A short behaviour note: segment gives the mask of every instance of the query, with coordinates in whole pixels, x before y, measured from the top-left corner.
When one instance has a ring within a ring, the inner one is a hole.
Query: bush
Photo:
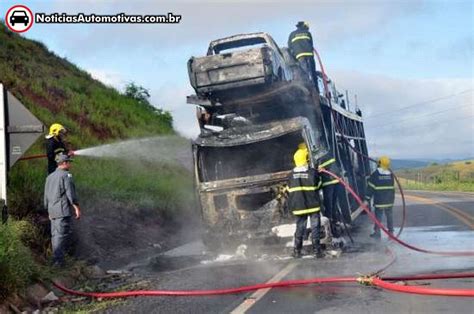
[[[36,264],[30,251],[23,243],[21,239],[29,239],[28,232],[34,228],[27,221],[11,221],[6,225],[0,225],[0,300],[13,293],[23,290],[31,282],[38,277],[40,267]]]

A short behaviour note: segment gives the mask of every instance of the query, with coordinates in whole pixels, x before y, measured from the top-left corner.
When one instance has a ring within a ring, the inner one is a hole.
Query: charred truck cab
[[[275,236],[271,231],[274,226],[293,222],[294,218],[288,215],[283,197],[284,189],[289,175],[294,166],[293,155],[299,143],[305,142],[313,151],[313,158],[323,153],[314,136],[314,132],[308,119],[300,116],[290,119],[258,125],[226,129],[213,136],[197,138],[193,146],[196,186],[203,220],[207,228],[205,239],[208,244],[214,241],[213,247],[218,246],[224,238],[238,242],[248,240],[252,242],[271,239]],[[316,163],[315,158],[311,163]]]
[[[334,156],[341,175],[350,182],[355,184],[358,194],[364,194],[367,162],[359,159],[350,151],[342,137],[347,138],[362,151],[367,152],[361,117],[346,110],[334,85],[331,85],[332,93],[337,99],[332,106],[323,87],[314,85],[295,59],[289,54],[287,48],[280,48],[266,32],[232,36],[211,42],[207,56],[191,58],[188,63],[189,80],[196,93],[187,98],[188,103],[195,105],[201,132],[193,144],[193,151],[196,189],[201,208],[202,219],[206,228],[204,239],[210,249],[235,248],[232,244],[249,243],[278,239],[274,231],[276,226],[291,226],[295,219],[287,211],[284,189],[293,166],[293,156],[299,144],[305,142],[310,151],[310,161],[314,167],[328,155]],[[346,192],[341,191],[338,200],[345,222],[350,223],[358,214],[356,203],[352,203]]]

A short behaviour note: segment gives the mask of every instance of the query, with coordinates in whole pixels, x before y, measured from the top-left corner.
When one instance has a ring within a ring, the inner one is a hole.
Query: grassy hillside
[[[67,60],[59,57],[49,50],[41,43],[26,39],[10,32],[0,22],[0,81],[47,126],[55,122],[63,123],[70,131],[68,138],[69,146],[73,149],[83,148],[124,139],[175,134],[170,114],[126,96],[94,79],[90,75]],[[76,227],[78,232],[80,255],[89,260],[97,262],[103,257],[113,258],[122,254],[127,248],[132,251],[157,240],[169,228],[176,227],[176,217],[189,216],[194,204],[191,174],[180,166],[160,162],[146,163],[138,160],[100,159],[77,157],[72,169],[83,211],[83,217]],[[25,247],[34,248],[36,255],[35,260],[45,261],[47,240],[35,236],[35,241],[21,241],[24,234],[37,234],[42,232],[32,223],[37,212],[42,209],[42,198],[44,181],[46,177],[46,160],[19,161],[10,171],[8,191],[10,213],[14,219],[8,228],[0,224],[0,238],[9,233],[10,241],[0,241],[0,286],[9,288],[0,292],[2,296],[15,291],[21,291],[29,281],[38,276],[36,271],[24,271],[16,265],[30,265],[23,259],[33,260],[29,254],[15,253],[24,251]],[[43,137],[26,154],[44,153]],[[14,229],[18,223],[33,229],[29,231]],[[146,154],[145,146],[141,153]]]
[[[461,161],[445,164],[441,164],[433,163],[426,167],[422,168],[400,170],[396,172],[405,188],[412,189],[441,190],[464,191],[474,191],[474,160],[468,160],[466,161]]]
[[[87,73],[65,59],[57,56],[51,52],[41,43],[28,40],[9,31],[0,22],[0,81],[47,126],[55,122],[60,122],[70,130],[68,138],[71,149],[81,148],[126,138],[173,133],[171,116],[166,112],[160,111],[126,96],[94,79]],[[10,205],[12,212],[21,218],[37,205],[39,191],[43,181],[44,164],[22,162],[13,168],[11,174]],[[30,149],[29,154],[43,152],[43,139],[41,139]]]
[[[51,52],[41,43],[25,39],[7,30],[5,26],[0,23],[0,81],[42,121],[47,126],[59,120],[71,130],[70,142],[76,147],[90,146],[107,140],[143,136],[153,134],[173,133],[170,115],[156,110],[152,107],[140,103],[135,100],[122,95],[114,89],[109,87],[94,79],[90,75],[65,59],[57,56]]]

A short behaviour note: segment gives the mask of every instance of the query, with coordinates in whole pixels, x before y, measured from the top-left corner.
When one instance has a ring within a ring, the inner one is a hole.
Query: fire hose
[[[90,292],[76,291],[65,287],[60,284],[53,282],[56,287],[64,292],[71,294],[88,297],[105,298],[117,298],[143,296],[206,296],[232,294],[247,292],[262,289],[302,286],[306,285],[336,283],[357,283],[368,286],[374,286],[386,290],[404,293],[426,295],[445,296],[474,297],[474,289],[463,289],[429,288],[417,286],[404,286],[389,281],[404,281],[445,279],[474,278],[474,273],[457,273],[455,274],[433,274],[409,276],[397,277],[388,277],[382,278],[375,275],[354,277],[339,277],[317,278],[283,281],[271,283],[262,283],[246,286],[239,287],[207,290],[138,290],[115,292]],[[413,246],[399,239],[388,231],[376,218],[358,196],[347,183],[336,175],[326,170],[319,170],[339,180],[368,214],[371,219],[393,240],[406,247],[419,252],[443,255],[456,256],[474,256],[474,252],[444,252],[427,250]],[[392,265],[393,261],[388,266]]]
[[[340,277],[316,278],[297,280],[290,280],[271,283],[263,283],[233,288],[216,289],[208,290],[138,290],[115,292],[88,292],[76,291],[65,287],[55,282],[52,283],[59,289],[66,293],[87,297],[104,298],[118,298],[142,296],[206,296],[232,294],[247,292],[261,289],[291,287],[317,284],[340,283],[358,283],[363,285],[379,287],[386,290],[403,293],[426,295],[445,296],[474,297],[474,289],[452,289],[430,288],[415,286],[407,286],[389,282],[392,281],[431,280],[439,279],[470,278],[474,278],[474,273],[461,273],[459,274],[435,274],[381,278],[373,275],[369,276],[353,277]],[[348,190],[369,216],[390,238],[403,245],[413,250],[426,253],[461,256],[473,256],[474,252],[440,252],[421,249],[408,244],[394,236],[382,225],[370,211],[346,182],[329,171],[321,169],[320,172],[324,172],[340,180],[344,187]],[[392,265],[393,261],[384,268]]]
[[[36,159],[45,158],[48,156],[45,154],[39,154],[37,155],[32,155],[19,158],[18,160],[29,160]]]
[[[338,277],[316,278],[297,280],[290,280],[271,283],[263,283],[232,288],[205,290],[137,290],[114,292],[86,292],[73,290],[65,287],[59,283],[53,282],[54,286],[66,293],[85,297],[106,298],[118,298],[144,296],[209,296],[233,294],[248,292],[261,289],[291,287],[319,284],[339,283],[357,283],[368,286],[375,286],[387,290],[405,293],[416,294],[446,296],[474,297],[474,289],[451,289],[429,288],[417,286],[408,286],[396,284],[388,281],[400,281],[397,277],[387,278],[382,278],[374,276],[370,277]],[[426,280],[445,279],[474,278],[474,273],[461,273],[457,274],[449,274],[429,275],[405,277],[399,277],[404,281],[408,281],[425,279]]]

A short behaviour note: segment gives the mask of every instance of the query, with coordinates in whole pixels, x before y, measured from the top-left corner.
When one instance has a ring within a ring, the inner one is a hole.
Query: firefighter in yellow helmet
[[[46,137],[46,153],[48,161],[48,175],[55,171],[57,167],[57,163],[56,158],[59,154],[70,154],[64,142],[65,136],[67,131],[65,127],[59,123],[55,123],[50,126],[49,133]]]
[[[387,220],[387,229],[393,234],[393,208],[395,195],[394,180],[393,174],[390,170],[390,159],[386,156],[382,156],[378,161],[378,167],[371,175],[368,181],[366,200],[368,204],[373,197],[373,206],[375,210],[375,215],[378,220],[381,221],[384,212]],[[370,236],[380,240],[381,237],[380,228],[376,225],[374,225],[374,231]]]
[[[299,147],[294,156],[295,167],[290,175],[288,187],[288,208],[296,217],[296,228],[294,244],[294,251],[293,256],[298,259],[302,256],[301,252],[303,244],[303,239],[306,228],[308,218],[310,218],[311,226],[311,237],[313,249],[315,257],[319,258],[323,257],[320,242],[320,228],[321,224],[320,217],[320,201],[319,192],[322,182],[318,172],[308,164],[308,151],[306,147]]]
[[[288,47],[290,52],[310,78],[317,87],[317,76],[315,63],[313,49],[313,39],[311,34],[309,31],[309,23],[307,22],[301,21],[296,24],[296,30],[292,32],[289,36],[288,41]]]

